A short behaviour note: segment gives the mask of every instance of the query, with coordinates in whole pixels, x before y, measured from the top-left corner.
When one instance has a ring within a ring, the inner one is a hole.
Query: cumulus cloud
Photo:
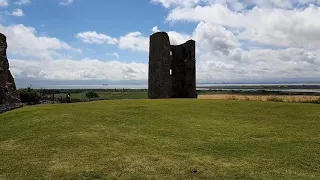
[[[251,1],[228,0],[214,1],[195,1],[186,5],[175,1],[155,0],[151,1],[160,3],[166,8],[170,8],[169,13],[166,19],[167,22],[196,22],[198,24],[191,36],[185,36],[196,40],[197,48],[197,79],[207,81],[240,79],[270,79],[297,78],[320,77],[319,68],[320,63],[319,52],[319,30],[320,24],[317,20],[320,10],[318,6],[319,1],[299,0],[291,1],[283,0],[259,1],[261,0]],[[158,30],[157,26],[152,30]]]
[[[17,78],[22,78],[29,77],[38,79],[53,80],[110,80],[114,81],[129,80],[146,80],[148,71],[147,64],[137,63],[125,63],[118,61],[103,61],[96,59],[92,59],[87,58],[79,60],[65,59],[60,59],[44,62],[40,61],[30,61],[14,59],[10,59],[10,68]]]
[[[239,39],[255,42],[262,44],[272,45],[280,47],[305,47],[314,48],[319,46],[320,28],[320,22],[316,20],[320,15],[320,9],[318,6],[310,5],[301,9],[291,9],[265,8],[255,7],[251,9],[244,10],[243,12],[237,12],[229,8],[227,5],[219,3],[213,3],[205,6],[189,7],[184,7],[174,8],[167,17],[167,21],[171,21],[175,22],[180,21],[206,22],[225,27],[237,29],[240,32],[238,36]]]
[[[72,51],[79,52],[81,51],[72,47],[66,43],[56,38],[43,36],[38,36],[36,30],[31,27],[27,27],[21,24],[17,25],[6,26],[0,25],[0,31],[7,36],[8,47],[8,52],[14,54],[18,55],[27,56],[44,60],[51,59],[56,56],[59,56],[58,50],[68,50]]]
[[[149,50],[149,36],[144,36],[142,33],[138,32],[131,32],[119,38],[119,48],[124,49],[130,49],[136,51],[141,51],[148,52]],[[184,43],[191,38],[191,35],[185,34],[186,33],[181,33],[174,31],[170,31],[168,32],[167,32],[170,38],[170,43],[173,45],[178,45]],[[157,26],[155,27],[153,27],[152,30],[154,32],[158,32],[160,31]]]
[[[87,31],[89,32],[85,32],[79,33],[75,36],[84,42],[91,44],[117,44],[118,40],[107,35],[103,34],[100,33],[100,34],[94,31]]]
[[[119,48],[124,49],[130,49],[136,51],[143,51],[147,52],[149,49],[149,38],[144,36],[143,35],[141,32],[131,32],[125,35],[120,37],[119,40]]]
[[[110,80],[114,81],[127,80],[146,80],[148,71],[147,64],[131,62],[127,63],[119,61],[110,61],[86,58],[74,59],[65,55],[60,51],[75,52],[79,52],[79,50],[70,46],[70,45],[65,42],[53,37],[38,36],[36,30],[32,27],[27,27],[21,24],[17,25],[7,26],[0,25],[0,32],[4,33],[7,37],[9,61],[10,63],[10,69],[15,77],[20,79],[27,78],[32,78],[42,80],[92,80],[90,79],[99,80]],[[13,55],[17,55],[22,58],[9,58]],[[111,54],[117,58],[121,57],[116,53]]]
[[[5,7],[9,5],[8,0],[0,0],[0,7]]]
[[[120,58],[120,55],[117,53],[108,53],[105,55],[110,55],[116,57],[116,58]]]
[[[202,0],[151,0],[152,3],[161,4],[165,7],[168,8],[175,6],[187,6],[187,7],[196,5],[197,4],[201,1],[204,1]]]
[[[240,46],[236,37],[232,32],[228,30],[223,27],[214,25],[214,24],[202,22],[200,23],[199,23],[193,34],[194,38],[198,43],[198,47],[207,52],[211,52],[218,51],[223,53],[224,54],[229,54],[231,50],[235,49],[236,48]]]
[[[65,6],[67,6],[73,3],[73,0],[61,0],[59,4]]]
[[[220,53],[208,53],[202,54],[199,58],[201,62],[198,65],[198,79],[208,81],[216,79],[230,80],[235,79],[278,79],[280,80],[286,78],[301,78],[320,77],[319,67],[320,63],[319,55],[320,51],[307,51],[303,49],[289,48],[290,49],[276,50],[265,49],[259,50],[252,50],[246,51],[239,49],[232,50],[229,55],[227,55]]]
[[[13,10],[11,14],[12,16],[16,16],[19,17],[24,16],[24,14],[22,10],[20,9],[17,9]]]
[[[20,1],[16,1],[15,4],[18,5],[24,5],[32,3],[31,2],[31,0],[18,0]]]
[[[157,26],[156,26],[152,28],[152,31],[153,33],[160,32],[160,31]]]
[[[168,9],[167,22],[192,22],[198,24],[192,32],[186,33],[168,30],[171,44],[181,44],[190,39],[196,40],[197,50],[197,81],[216,82],[226,80],[261,79],[271,79],[298,78],[320,77],[320,60],[319,37],[320,23],[316,20],[320,15],[320,9],[317,5],[318,1],[300,0],[289,1],[282,0],[261,1],[220,0],[152,0],[152,3],[159,4]],[[20,58],[10,59],[10,69],[17,78],[30,77],[41,79],[78,80],[100,79],[105,80],[146,80],[148,76],[148,63],[127,63],[119,61],[108,61],[101,59],[80,58],[76,59],[62,55],[61,51],[78,52],[66,42],[53,37],[44,37],[38,36],[34,28],[21,25],[13,25],[8,27],[0,26],[0,31],[8,35],[9,53],[32,57],[31,60]],[[117,38],[93,31],[77,33],[76,37],[86,43],[95,44],[112,44],[119,48],[145,52],[146,56],[149,49],[149,35],[138,32],[130,32]],[[120,59],[119,54],[110,52],[109,57]],[[151,29],[153,33],[161,31],[160,27],[156,26]]]

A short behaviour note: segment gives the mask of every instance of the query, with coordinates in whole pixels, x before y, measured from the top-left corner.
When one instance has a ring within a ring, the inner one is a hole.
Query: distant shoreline
[[[311,83],[291,84],[207,84],[201,83],[197,84],[197,90],[201,90],[228,89],[272,89],[276,90],[281,89],[320,89],[320,83]],[[146,84],[102,84],[100,85],[31,85],[32,88],[37,89],[148,89],[148,85]],[[26,87],[17,87],[20,89]]]

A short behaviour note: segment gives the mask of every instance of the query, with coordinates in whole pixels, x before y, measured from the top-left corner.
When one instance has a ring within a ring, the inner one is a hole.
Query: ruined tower
[[[168,34],[164,32],[158,32],[150,36],[149,66],[148,95],[150,99],[173,98],[196,98],[196,77],[195,54],[195,40],[190,40],[183,44],[178,46],[170,45],[170,42]]]
[[[9,69],[9,63],[7,57],[7,52],[6,54],[7,47],[6,36],[1,33],[0,34],[0,104],[20,103],[20,98],[18,93],[16,90],[16,86],[14,80],[14,79]]]

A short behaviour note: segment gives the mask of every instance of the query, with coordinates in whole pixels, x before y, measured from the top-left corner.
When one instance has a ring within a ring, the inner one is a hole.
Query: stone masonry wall
[[[20,98],[18,92],[16,91],[16,87],[14,79],[10,71],[9,70],[9,63],[7,57],[7,52],[6,54],[7,47],[6,36],[0,33],[0,104],[6,104],[21,103]]]
[[[163,32],[159,32],[150,36],[149,69],[149,80],[148,84],[149,88],[148,94],[150,99],[173,98],[196,98],[196,82],[195,49],[195,41],[190,40],[185,43],[181,45],[176,46],[170,45],[169,37],[167,33]]]

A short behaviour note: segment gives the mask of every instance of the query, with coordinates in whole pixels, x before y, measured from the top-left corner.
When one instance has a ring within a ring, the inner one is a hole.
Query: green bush
[[[71,103],[83,102],[79,99],[77,98],[71,98]]]
[[[39,92],[36,91],[38,90],[33,89],[30,87],[22,89],[20,89],[18,90],[20,97],[22,103],[31,104],[38,104],[40,101],[41,97]]]
[[[89,98],[99,98],[99,96],[97,92],[93,91],[90,91],[86,93],[86,97]]]

